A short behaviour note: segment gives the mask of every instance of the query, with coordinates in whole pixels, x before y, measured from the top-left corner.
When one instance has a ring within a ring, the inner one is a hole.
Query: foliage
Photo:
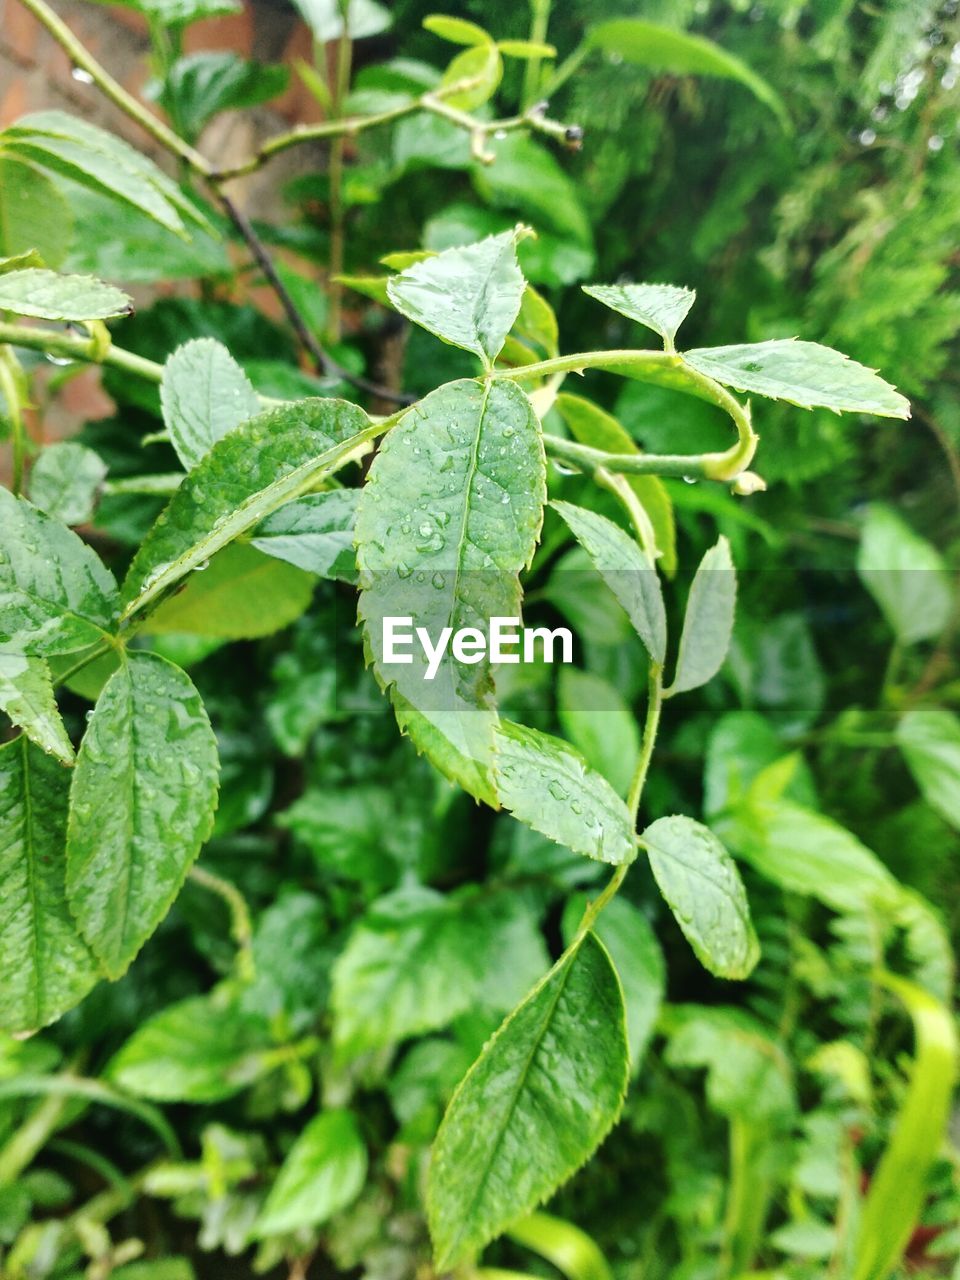
[[[644,4],[628,18],[612,0],[428,12],[418,0],[297,0],[318,58],[297,70],[325,119],[269,138],[249,158],[219,169],[202,150],[209,121],[280,95],[287,73],[222,51],[186,52],[185,27],[236,7],[232,0],[130,0],[151,30],[154,115],[122,88],[42,0],[22,0],[81,70],[178,162],[178,180],[114,134],[60,111],[33,113],[0,132],[0,427],[12,464],[0,501],[0,776],[0,1269],[13,1280],[183,1280],[223,1272],[300,1277],[357,1270],[385,1280],[454,1269],[592,1280],[940,1276],[957,1267],[960,1164],[949,1125],[958,1054],[952,1001],[960,860],[960,693],[956,656],[960,404],[950,356],[960,325],[956,285],[958,16],[949,4]],[[287,185],[284,216],[250,224],[228,183],[309,140],[326,145],[324,164]],[[65,442],[45,444],[44,415],[65,382],[93,364],[116,408]],[[512,658],[490,654],[492,619],[522,619]],[[385,619],[420,628],[399,662]],[[258,310],[245,276],[273,291],[277,308]],[[126,287],[162,286],[134,317]]]

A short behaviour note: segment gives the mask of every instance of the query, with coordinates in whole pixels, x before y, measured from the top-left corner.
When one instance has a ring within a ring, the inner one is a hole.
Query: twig
[[[449,106],[443,101],[473,86],[473,80],[457,82],[420,96],[402,107],[363,117],[350,117],[297,128],[268,141],[251,158],[229,169],[219,170],[127,92],[89,52],[44,0],[21,0],[78,67],[83,68],[109,100],[205,182],[256,259],[299,340],[319,370],[385,402],[411,404],[412,398],[352,373],[332,358],[312,333],[277,272],[268,251],[247,218],[221,188],[226,181],[256,171],[274,155],[293,146],[320,139],[341,138],[394,121],[422,110],[443,116],[470,133],[474,154],[486,163],[494,158],[484,149],[487,136],[525,127],[564,139],[570,146],[579,146],[582,130],[547,119],[543,103],[522,115],[499,121],[482,122]]]

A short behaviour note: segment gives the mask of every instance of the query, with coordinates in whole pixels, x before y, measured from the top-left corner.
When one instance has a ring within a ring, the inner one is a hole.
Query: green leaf
[[[569,1280],[613,1280],[613,1272],[598,1245],[592,1237],[572,1223],[542,1212],[535,1212],[512,1226],[505,1233],[514,1243],[521,1244],[549,1262]],[[481,1273],[493,1280],[490,1269],[485,1268]]]
[[[937,637],[946,627],[952,610],[953,590],[947,567],[940,554],[931,543],[917,535],[895,510],[882,504],[871,504],[868,510],[857,558],[857,573],[879,606],[900,643],[909,644]]]
[[[25,653],[43,656],[70,653],[102,640],[105,631],[113,626],[117,608],[116,582],[92,550],[70,530],[26,501],[0,487],[0,652]]]
[[[727,539],[721,535],[716,545],[707,551],[699,564],[689,593],[681,636],[675,676],[669,694],[684,692],[701,686],[713,678],[721,668],[726,657],[732,632],[736,598],[736,579]]]
[[[204,707],[191,681],[179,668],[154,654],[133,651],[103,689],[85,733],[73,777],[67,847],[67,896],[81,930],[109,977],[121,975],[167,912],[210,830],[217,797],[218,765],[216,744]]]
[[[769,1034],[760,1021],[741,1009],[687,1004],[672,1007],[663,1018],[669,1042],[665,1057],[670,1066],[707,1068],[707,1099],[715,1111],[730,1118],[739,1117],[765,1122],[773,1130],[775,1121],[789,1117],[796,1109],[790,1061],[782,1048]]]
[[[194,467],[216,442],[241,423],[255,416],[260,410],[259,398],[243,371],[223,345],[212,338],[197,338],[177,348],[165,363],[160,393],[164,424],[169,432],[173,446],[187,471]]]
[[[119,0],[123,6],[134,10],[157,22],[161,27],[181,28],[201,19],[242,13],[242,6],[238,0]],[[112,0],[96,0],[97,3],[111,4]]]
[[[764,876],[787,891],[813,897],[835,910],[843,912],[860,912],[869,904],[896,909],[900,896],[900,886],[879,859],[850,832],[826,816],[782,798],[758,802],[755,796],[764,785],[764,774],[760,774],[746,803],[745,824],[737,826],[736,844],[737,852]]]
[[[64,890],[64,846],[69,776],[61,766],[21,737],[0,747],[0,874],[4,887],[3,909],[0,913],[0,964],[5,978],[0,986],[0,1026],[14,1033],[29,1033],[52,1022],[84,997],[99,977],[94,962],[79,933],[68,908]]]
[[[428,1217],[438,1270],[471,1260],[476,1251],[543,1201],[590,1156],[617,1120],[627,1082],[628,1058],[620,984],[605,949],[593,934],[587,934],[564,955],[490,1040],[453,1097],[433,1147],[428,1198]]]
[[[640,547],[624,530],[607,518],[589,510],[566,502],[556,501],[550,505],[561,515],[589,556],[594,566],[626,613],[655,663],[662,666],[666,655],[666,618],[660,582],[652,563]]]
[[[34,250],[46,265],[56,268],[61,264],[70,245],[72,226],[71,208],[52,181],[41,172],[10,157],[0,155],[0,255],[11,256]]]
[[[59,111],[42,111],[22,117],[0,134],[3,151],[132,205],[168,229],[184,235],[184,218],[209,229],[209,225],[198,210],[154,163],[115,136],[86,121]]]
[[[49,668],[43,659],[14,654],[0,653],[0,709],[43,751],[56,757],[65,764],[72,764],[74,757],[73,747],[66,733],[54,696],[52,678]]]
[[[489,663],[458,663],[449,647],[432,680],[426,679],[426,659],[415,649],[411,665],[385,663],[384,617],[411,617],[436,643],[444,630],[472,626],[486,631],[492,617],[520,617],[519,571],[531,561],[540,527],[545,490],[545,463],[539,427],[526,396],[510,383],[461,380],[441,387],[414,406],[389,433],[371,467],[357,510],[356,541],[362,588],[359,611],[378,678],[422,714],[459,755],[488,764],[494,738],[493,687]],[[442,768],[441,754],[430,756]]]
[[[806,408],[823,407],[838,412],[857,412],[887,417],[906,418],[910,416],[909,402],[872,370],[825,346],[795,339],[784,339],[751,344],[742,344],[693,350],[683,353],[684,361],[700,372],[741,392],[751,392]]]
[[[449,106],[465,112],[472,112],[486,104],[499,87],[503,72],[502,58],[496,45],[489,41],[465,49],[454,58],[445,70],[439,88],[444,91],[443,100]],[[456,92],[449,92],[452,87],[463,83],[464,87]]]
[[[415,264],[387,281],[387,292],[391,302],[402,314],[448,343],[474,353],[489,367],[497,356],[519,313],[525,282],[517,262],[516,247],[523,230],[518,228],[485,239],[465,248],[453,248]]]
[[[741,979],[748,976],[759,959],[759,947],[752,923],[745,891],[735,864],[720,841],[710,829],[687,817],[673,816],[659,819],[643,831],[640,841],[647,850],[654,877],[678,924],[704,967],[719,977]]]
[[[918,708],[905,713],[897,728],[897,740],[909,767],[926,801],[951,825],[960,829],[960,717],[944,708]]]
[[[283,505],[258,526],[252,539],[253,546],[269,555],[321,577],[353,583],[357,580],[354,529],[360,490],[340,489],[320,493],[308,494]]]
[[[232,543],[216,554],[204,572],[192,574],[185,588],[164,602],[149,617],[143,629],[149,634],[190,634],[230,640],[255,638],[272,634],[289,625],[309,607],[313,595],[314,577],[302,570],[268,556],[248,544]]]
[[[107,1075],[118,1086],[136,1096],[159,1101],[205,1103],[218,1102],[240,1092],[277,1065],[277,1050],[271,1048],[267,1022],[258,1015],[242,1012],[223,990],[208,996],[194,996],[167,1006],[137,1029],[108,1064]]]
[[[555,46],[539,41],[515,39],[497,40],[497,48],[503,56],[526,60],[533,59],[554,58],[558,55]]]
[[[556,398],[555,406],[575,439],[581,443],[609,452],[635,455],[642,452],[617,419],[586,399],[562,391]],[[659,566],[669,577],[675,573],[677,567],[676,528],[671,497],[660,476],[626,476],[628,483],[649,517],[659,553]]]
[[[900,976],[885,973],[882,982],[904,1003],[914,1024],[916,1052],[908,1086],[896,1118],[891,1138],[877,1167],[863,1203],[853,1253],[852,1280],[883,1280],[895,1272],[922,1215],[930,1190],[930,1176],[943,1146],[957,1074],[958,1040],[952,1010]]]
[[[456,899],[419,886],[401,889],[375,902],[355,929],[333,969],[334,1042],[342,1058],[350,1058],[444,1026],[473,1006],[489,953],[487,922]]]
[[[107,474],[107,468],[102,459],[91,449],[73,442],[62,442],[45,447],[31,469],[29,485],[30,499],[37,508],[67,525],[79,525],[87,522],[93,515],[97,497]]]
[[[442,39],[455,44],[470,46],[487,44],[491,43],[491,37],[484,29],[472,22],[459,18],[446,15],[432,14],[424,18],[422,24],[424,28]]]
[[[368,1163],[367,1152],[353,1112],[334,1109],[315,1116],[305,1127],[288,1153],[253,1228],[254,1238],[282,1234],[316,1226],[327,1221],[357,1198],[364,1185]]]
[[[285,91],[289,77],[288,68],[253,62],[226,51],[205,51],[188,54],[176,60],[166,75],[160,100],[166,108],[173,108],[172,112],[186,137],[195,138],[212,118],[223,111],[247,108],[267,102]]]
[[[316,40],[326,42],[340,39],[345,29],[351,39],[361,39],[380,34],[389,29],[393,21],[390,12],[374,0],[348,0],[346,29],[343,16],[344,7],[339,0],[295,0],[296,5]]]
[[[604,777],[592,770],[582,756],[561,740],[534,729],[502,721],[497,730],[495,765],[497,791],[502,805],[524,823],[559,844],[597,860],[616,865],[630,863],[636,856],[636,836],[629,810]]]
[[[564,734],[583,755],[590,766],[604,776],[622,797],[627,793],[640,747],[640,735],[634,715],[616,688],[604,678],[571,666],[564,666],[560,669],[557,688],[557,715]]]
[[[627,62],[645,67],[655,72],[707,75],[736,80],[747,88],[776,115],[782,126],[789,127],[789,117],[781,100],[772,87],[739,58],[705,38],[637,19],[624,18],[605,21],[588,28],[586,39],[591,47],[615,54]]]
[[[622,984],[625,1007],[626,1026],[632,1076],[637,1075],[655,1028],[665,994],[666,968],[662,951],[647,917],[633,904],[618,895],[605,906],[594,927],[594,931],[608,951]],[[589,901],[588,894],[582,893],[569,898],[563,913],[562,930],[565,942],[572,942]]]
[[[409,702],[394,687],[391,691],[391,699],[401,732],[409,737],[418,753],[424,756],[441,775],[464,790],[475,799],[495,809],[500,807],[492,772],[492,762],[487,753],[493,726],[493,718],[482,712],[475,712],[475,721],[482,725],[483,759],[477,759],[460,750],[448,734],[452,732],[459,740],[464,736],[461,731],[451,730],[449,723],[439,725]],[[465,745],[472,744],[480,730],[469,728]]]
[[[358,405],[334,399],[306,400],[259,414],[218,441],[186,478],[145,539],[130,568],[122,591],[126,617],[132,614],[286,502],[316,482],[354,448],[369,421]]]
[[[666,350],[674,351],[677,331],[696,300],[695,291],[682,287],[660,284],[625,284],[612,286],[596,285],[583,287],[583,291],[610,308],[658,333],[663,339]]]
[[[90,277],[62,275],[48,269],[28,268],[0,274],[0,311],[6,310],[18,315],[58,321],[84,321],[130,314],[133,309],[132,300],[120,290]]]

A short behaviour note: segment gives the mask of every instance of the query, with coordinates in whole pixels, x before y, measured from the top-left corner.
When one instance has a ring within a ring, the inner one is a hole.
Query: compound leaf
[[[120,976],[168,911],[212,826],[218,783],[217,745],[199,695],[184,672],[156,654],[133,652],[107,682],[97,702],[80,749],[72,785],[67,847],[67,896],[84,937],[110,977]]]
[[[79,934],[68,907],[64,889],[64,850],[69,774],[22,736],[0,747],[0,875],[4,888],[0,922],[0,966],[5,977],[0,985],[0,1026],[10,1032],[27,1033],[49,1024],[83,998],[99,976],[92,956]]]
[[[628,1076],[628,1057],[620,983],[605,949],[593,934],[587,934],[567,950],[547,976],[510,1015],[484,1049],[454,1095],[436,1138],[430,1172],[427,1215],[439,1270],[466,1259],[544,1200],[591,1155],[618,1118]]]
[[[689,818],[677,815],[659,819],[644,830],[640,840],[647,850],[654,877],[677,922],[704,967],[719,977],[742,979],[750,973],[759,958],[759,947],[751,920],[746,894],[735,863],[719,840],[710,829]]]

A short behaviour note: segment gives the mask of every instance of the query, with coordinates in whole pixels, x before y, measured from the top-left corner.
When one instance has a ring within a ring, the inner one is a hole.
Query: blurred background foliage
[[[875,979],[881,965],[907,972],[941,1001],[950,1000],[960,913],[960,685],[955,638],[960,537],[960,162],[960,19],[955,1],[901,0],[563,0],[548,17],[563,83],[509,59],[494,107],[504,117],[546,91],[551,115],[584,131],[577,152],[521,131],[491,140],[493,165],[474,160],[463,132],[424,115],[358,137],[331,164],[327,153],[284,185],[276,210],[248,208],[309,328],[347,369],[418,394],[470,368],[463,357],[327,275],[332,256],[348,277],[381,276],[384,253],[464,243],[523,219],[540,234],[522,246],[523,268],[557,310],[565,350],[633,344],[630,325],[580,294],[581,281],[651,280],[696,287],[689,346],[796,335],[828,343],[890,377],[913,402],[911,422],[891,424],[766,403],[755,411],[766,492],[741,500],[720,489],[667,481],[677,520],[678,590],[718,527],[731,538],[740,576],[740,613],[732,656],[718,680],[667,717],[648,789],[649,818],[677,810],[708,815],[743,863],[764,957],[753,978],[733,988],[698,967],[639,865],[600,930],[625,974],[635,1071],[622,1122],[594,1160],[547,1208],[558,1218],[535,1218],[486,1252],[486,1266],[573,1279],[884,1276],[864,1262],[859,1215],[906,1094],[913,1042],[908,1018]],[[446,1099],[498,1019],[543,972],[599,870],[450,790],[402,740],[362,661],[350,587],[324,581],[293,625],[224,650],[217,635],[159,635],[150,643],[189,666],[217,729],[225,776],[216,833],[200,864],[242,891],[250,916],[193,882],[132,970],[39,1037],[0,1045],[0,1238],[5,1276],[145,1280],[350,1272],[383,1280],[425,1275],[429,1257],[420,1203],[427,1150]],[[115,335],[124,346],[160,361],[188,336],[223,340],[263,395],[356,394],[347,384],[308,371],[240,246],[198,234],[187,244],[66,181],[62,267],[144,287],[147,302]],[[577,672],[534,670],[501,685],[503,703],[527,723],[561,729],[619,786],[645,673],[610,599],[567,586],[559,531],[550,523],[528,585],[531,614],[572,620],[581,636]],[[250,1235],[281,1160],[317,1104],[351,1108],[369,1164],[339,1211],[255,1243]],[[398,0],[389,11],[355,0],[362,17],[346,110],[374,110],[392,94],[435,85],[448,46],[422,27],[429,0]],[[287,77],[275,68],[197,69],[152,11],[154,93],[184,136],[200,137],[214,114],[273,97]],[[97,452],[114,482],[172,469],[153,390],[113,370],[103,378],[116,410],[82,423],[74,440]],[[726,441],[708,406],[591,374],[577,385],[650,451],[696,451]],[[701,35],[736,56],[779,95],[788,123],[738,79],[652,70],[631,43],[608,38],[581,55],[585,32],[626,16]],[[960,1166],[954,1117],[896,1275],[960,1276]],[[101,501],[88,533],[119,565],[129,556],[163,502],[117,484]],[[464,976],[456,938],[431,898],[387,910],[383,896],[413,884],[440,890],[443,910],[479,912],[484,971]],[[503,38],[528,38],[532,14],[518,2],[462,0],[455,12]],[[332,1052],[328,1029],[354,1007],[360,1028],[347,1057]],[[368,975],[394,964],[383,998],[397,1033],[383,1033]],[[304,0],[322,65],[332,6]],[[97,675],[63,704],[81,718]],[[577,476],[552,475],[553,493],[580,494]],[[70,1083],[81,1076],[105,1090],[92,1098]],[[257,976],[238,977],[236,942]],[[70,369],[43,384],[52,399]]]

